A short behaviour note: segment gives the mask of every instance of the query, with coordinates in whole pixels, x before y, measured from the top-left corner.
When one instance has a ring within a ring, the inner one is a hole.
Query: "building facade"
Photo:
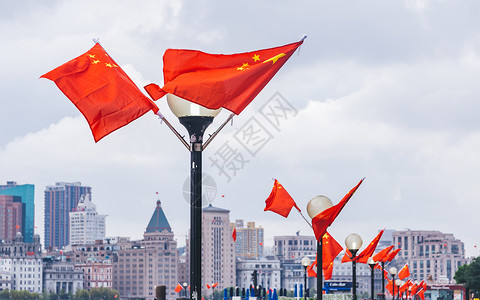
[[[12,196],[19,197],[22,204],[22,224],[19,229],[22,234],[24,241],[28,243],[32,243],[34,239],[34,218],[35,214],[34,201],[34,185],[30,184],[19,185],[14,181],[7,181],[7,185],[0,185],[0,195],[7,195]]]
[[[0,240],[10,240],[14,239],[17,232],[23,232],[23,205],[20,197],[7,195],[0,195]]]
[[[69,214],[78,204],[81,197],[87,194],[91,195],[91,187],[82,186],[80,182],[69,183],[63,182],[58,182],[53,186],[46,186],[45,195],[44,215],[45,219],[44,228],[44,237],[45,241],[44,246],[47,249],[60,249],[69,244],[69,230],[70,226],[69,218]]]
[[[100,261],[93,258],[89,258],[85,263],[81,263],[75,264],[75,270],[83,271],[84,284],[83,282],[84,289],[89,290],[93,288],[107,288],[111,289],[113,281],[113,270],[111,261],[109,260]]]
[[[62,293],[71,294],[75,294],[77,290],[80,290],[84,288],[84,274],[82,270],[76,270],[73,262],[66,261],[62,255],[58,260],[54,258],[50,257],[43,259],[43,290],[48,293],[52,292],[58,294]]]
[[[236,267],[236,286],[243,288],[247,288],[253,285],[252,276],[253,272],[257,270],[257,286],[265,287],[267,289],[271,288],[277,290],[282,287],[281,284],[281,264],[278,259],[262,257],[258,259],[249,259],[237,258]]]
[[[274,236],[274,254],[280,261],[300,259],[305,256],[311,256],[315,257],[317,248],[317,244],[316,240],[314,236],[302,236],[298,233],[297,235],[283,236]]]
[[[402,249],[397,256],[404,259],[408,264],[412,280],[428,280],[433,283],[447,279],[450,283],[454,283],[453,278],[458,267],[466,263],[464,245],[461,241],[457,239],[451,234],[445,234],[438,231],[407,230],[403,231],[395,231],[393,234],[393,242],[396,247]]]
[[[104,240],[106,229],[105,223],[106,215],[99,215],[96,210],[96,206],[90,201],[90,194],[83,194],[81,197],[77,206],[73,211],[69,212],[69,222],[70,226],[69,233],[69,241],[70,245],[83,245],[94,244],[98,240]]]
[[[113,288],[119,291],[123,299],[130,299],[143,297],[148,300],[153,300],[155,296],[155,287],[161,285],[166,286],[166,299],[175,299],[179,295],[174,291],[178,281],[178,257],[177,244],[174,239],[174,235],[158,200],[157,205],[144,234],[144,239],[139,241],[123,244],[121,248],[113,260]]]
[[[264,229],[261,227],[256,227],[254,222],[247,222],[246,227],[243,220],[236,220],[236,222],[231,226],[235,228],[236,232],[235,250],[237,258],[248,258],[255,259],[264,256]]]

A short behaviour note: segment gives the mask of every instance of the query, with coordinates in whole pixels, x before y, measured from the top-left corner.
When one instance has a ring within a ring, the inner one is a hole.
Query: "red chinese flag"
[[[415,295],[418,290],[418,285],[414,283],[411,288],[411,294],[414,295]]]
[[[96,142],[112,132],[126,125],[152,109],[155,113],[159,110],[154,103],[142,93],[128,76],[105,51],[97,42],[93,48],[76,58],[41,76],[41,78],[46,78],[52,80],[71,102],[77,107],[87,120]]]
[[[388,280],[388,275],[389,275],[388,271],[384,269],[383,271],[384,273],[384,278]]]
[[[280,183],[275,179],[274,185],[272,190],[269,196],[265,201],[266,205],[264,211],[271,211],[281,215],[286,218],[289,214],[292,208],[295,207],[299,212],[300,210],[293,199]]]
[[[388,282],[386,286],[385,287],[390,294],[393,295],[393,285],[392,281],[387,279]]]
[[[398,253],[400,250],[401,252],[401,248],[399,248],[397,249],[392,251],[388,254],[385,257],[383,261],[385,262],[389,262],[393,260]]]
[[[207,289],[210,289],[211,287],[208,283],[207,285]]]
[[[338,215],[349,200],[353,195],[363,181],[363,178],[348,194],[344,196],[344,197],[338,204],[326,209],[322,212],[321,212],[312,219],[312,224],[316,239],[318,242],[328,228],[333,222]]]
[[[377,235],[372,241],[356,258],[357,262],[366,264],[368,260],[369,257],[371,257],[375,250],[382,235],[383,235],[384,229],[377,234]]]
[[[325,272],[329,267],[330,269],[330,264],[332,264],[332,269],[334,260],[336,257],[343,249],[339,243],[327,232],[326,232],[322,238],[322,257],[323,255],[322,265],[324,272],[324,276],[326,277]]]
[[[235,243],[236,239],[236,228],[233,229],[232,237]]]
[[[307,269],[307,273],[308,277],[317,277],[317,259],[315,259],[315,260]]]
[[[352,258],[352,255],[350,251],[348,250],[350,249],[346,249],[345,252],[344,256],[342,258],[341,263],[344,263],[352,261],[351,256]]]
[[[332,278],[333,268],[333,262],[331,262],[331,263],[327,265],[327,267],[323,269],[323,275],[325,280],[330,280]]]
[[[378,269],[381,270],[382,269],[381,265],[377,263],[374,268],[374,269]]]
[[[217,282],[213,284],[212,287],[213,288],[215,288],[218,284],[218,282]]]
[[[407,265],[406,263],[398,273],[399,280],[400,279],[402,280],[410,276],[409,268],[408,266],[408,262]]]
[[[419,297],[423,300],[425,300],[424,291],[424,289],[421,289],[418,293]]]
[[[373,259],[375,262],[379,262],[383,261],[383,260],[388,253],[392,250],[394,246],[392,245],[390,246],[385,248],[379,252],[375,255],[374,254]]]
[[[145,89],[151,97],[156,100],[169,93],[211,109],[225,108],[239,115],[243,110],[267,84],[301,44],[303,40],[298,42],[273,48],[243,53],[227,55],[206,53],[194,50],[167,49],[163,57],[164,65],[163,69],[165,85],[161,88],[155,84],[146,85]]]
[[[175,292],[179,293],[183,288],[180,284],[177,284],[176,289],[175,287]]]

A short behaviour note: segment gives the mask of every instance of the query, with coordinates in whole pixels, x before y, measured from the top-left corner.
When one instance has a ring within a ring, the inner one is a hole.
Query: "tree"
[[[460,266],[455,274],[454,278],[456,282],[464,285],[467,291],[467,296],[471,291],[477,299],[480,295],[480,257],[476,257],[470,264],[466,265]]]

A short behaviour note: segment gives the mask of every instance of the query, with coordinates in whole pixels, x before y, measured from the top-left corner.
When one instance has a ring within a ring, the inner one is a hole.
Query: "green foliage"
[[[454,278],[457,283],[464,284],[465,288],[474,294],[477,299],[480,295],[480,257],[476,257],[470,264],[466,265],[460,266],[455,274]]]

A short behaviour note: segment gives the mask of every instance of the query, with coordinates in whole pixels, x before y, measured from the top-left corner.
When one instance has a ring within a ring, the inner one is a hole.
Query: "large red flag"
[[[299,212],[300,210],[293,199],[280,183],[275,179],[274,185],[272,190],[269,196],[265,201],[266,205],[264,212],[269,210],[273,212],[277,213],[286,218],[289,214],[292,208],[295,207]]]
[[[363,181],[363,179],[351,190],[350,190],[338,204],[326,209],[315,216],[312,220],[312,224],[316,239],[318,242],[328,228],[333,222],[338,215],[349,200],[353,195]]]
[[[367,263],[369,257],[371,257],[374,252],[383,233],[385,229],[381,231],[377,234],[377,235],[372,241],[356,258],[357,262],[362,263]]]
[[[326,232],[322,238],[322,257],[323,255],[322,263],[322,267],[324,271],[324,275],[326,278],[325,271],[328,270],[329,268],[333,268],[333,264],[334,260],[337,256],[343,249],[341,245],[327,232]]]
[[[169,93],[211,109],[217,109],[223,107],[238,115],[252,101],[303,42],[303,40],[298,42],[273,48],[249,52],[228,55],[218,54],[210,54],[195,50],[171,49],[166,50],[163,58],[164,64],[163,68],[165,85],[161,88],[154,83],[144,87],[151,97],[156,100]]]
[[[374,254],[373,259],[375,262],[379,262],[383,261],[383,260],[388,253],[392,250],[394,246],[392,245],[390,246],[385,248],[379,252],[375,255]]]
[[[386,255],[383,261],[385,262],[389,262],[393,260],[398,253],[400,250],[401,252],[401,248],[397,248],[399,249],[396,249],[392,251]]]
[[[408,264],[407,262],[398,273],[398,276],[400,280],[404,280],[402,279],[409,277],[410,275]]]
[[[141,92],[128,76],[105,51],[97,42],[93,48],[76,58],[41,76],[41,78],[46,78],[52,80],[71,102],[77,107],[87,120],[96,143],[110,133],[126,125],[151,110],[158,112],[157,106]]]

